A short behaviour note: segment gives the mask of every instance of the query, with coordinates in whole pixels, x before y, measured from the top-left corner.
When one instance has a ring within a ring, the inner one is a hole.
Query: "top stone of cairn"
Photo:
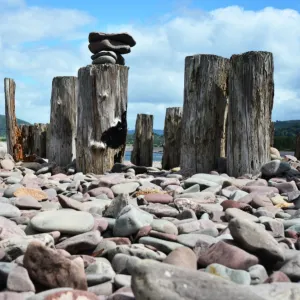
[[[136,45],[136,42],[130,34],[126,33],[111,33],[95,32],[91,32],[89,35],[89,41],[90,43],[95,42],[99,42],[104,40],[107,39],[120,42],[129,46],[132,47]]]
[[[125,65],[125,60],[121,54],[126,54],[131,52],[131,47],[135,46],[136,42],[130,34],[126,33],[112,33],[94,32],[89,33],[89,42],[88,49],[94,54],[90,57],[93,60],[92,64],[116,64]]]

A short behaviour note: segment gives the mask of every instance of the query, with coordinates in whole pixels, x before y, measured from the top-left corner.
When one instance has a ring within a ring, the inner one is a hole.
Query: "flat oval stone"
[[[19,209],[13,205],[6,203],[0,203],[0,216],[9,218],[18,217],[22,214],[21,213]]]
[[[144,199],[148,202],[155,203],[167,204],[171,202],[173,202],[173,197],[167,194],[161,194],[158,193],[154,194],[149,194],[145,195]]]
[[[13,195],[17,197],[27,196],[31,196],[37,200],[39,201],[46,200],[48,199],[48,195],[44,192],[42,190],[30,188],[21,187],[14,191]]]
[[[5,160],[1,160],[1,167],[4,169],[9,171],[13,169],[14,167],[14,162],[12,160],[8,159],[3,159]]]
[[[153,246],[154,247],[160,251],[164,253],[169,254],[169,253],[177,248],[181,247],[185,247],[182,244],[174,242],[163,240],[157,238],[146,236],[148,237],[143,237],[139,239],[139,243],[141,244]]]
[[[16,207],[20,208],[21,209],[36,209],[38,210],[42,208],[42,205],[33,197],[29,195],[27,196],[23,196],[19,198],[16,199],[15,203]]]
[[[88,191],[88,192],[92,197],[96,197],[101,194],[105,194],[107,195],[109,199],[113,199],[114,197],[114,195],[111,189],[106,187],[97,187],[99,188],[95,188]]]
[[[107,55],[103,55],[105,56],[96,57],[98,58],[94,59],[92,63],[95,64],[114,64],[116,63],[116,59],[111,56]]]
[[[63,209],[55,211],[45,211],[39,213],[31,219],[31,224],[34,229],[41,232],[60,231],[61,233],[65,233],[69,234],[74,235],[86,232],[91,230],[94,226],[94,218],[90,213],[86,212],[76,211],[68,209]]]
[[[125,182],[127,183],[123,183],[117,184],[111,187],[112,192],[113,190],[114,195],[118,195],[123,193],[124,194],[131,194],[136,191],[136,190],[139,186],[139,183],[137,182]]]
[[[117,59],[117,54],[115,52],[111,51],[107,51],[103,50],[104,51],[101,51],[91,56],[91,59],[94,60],[99,57],[104,56],[109,56],[113,57],[116,61]]]

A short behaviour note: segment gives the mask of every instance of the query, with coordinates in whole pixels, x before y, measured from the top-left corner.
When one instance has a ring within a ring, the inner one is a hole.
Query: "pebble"
[[[190,248],[184,247],[179,247],[181,248],[177,248],[170,253],[169,254],[164,260],[163,262],[169,264],[177,266],[194,270],[197,270],[197,258],[195,254]]]
[[[283,161],[275,159],[262,166],[262,176],[253,178],[250,174],[236,178],[214,172],[210,174],[195,174],[189,179],[177,173],[181,170],[171,171],[116,163],[112,171],[102,175],[77,173],[63,174],[63,170],[46,163],[14,163],[10,156],[4,156],[0,161],[2,169],[5,163],[14,168],[0,171],[1,192],[0,206],[0,297],[21,299],[68,298],[101,299],[147,299],[151,300],[170,299],[233,299],[282,300],[296,298],[300,295],[298,284],[300,280],[299,241],[300,224],[299,195],[299,172],[294,171],[298,163],[290,159]],[[119,60],[120,53],[104,48],[100,54],[96,53],[94,59],[107,56]]]
[[[238,218],[234,218],[229,223],[229,229],[231,234],[236,241],[245,249],[251,252],[258,253],[262,256],[266,256],[271,259],[282,261],[284,260],[284,254],[277,241],[267,232],[262,227],[255,223],[251,221]]]
[[[258,264],[259,261],[257,257],[233,245],[231,245],[223,241],[219,241],[211,246],[206,251],[201,253],[198,258],[198,266],[206,267],[211,264],[216,263],[220,264],[229,268],[235,269],[246,270],[250,267],[254,265]]]
[[[111,189],[116,197],[118,195],[121,194],[131,194],[136,191],[140,184],[137,182],[129,182],[127,183],[123,183],[117,184],[112,186]]]
[[[94,224],[94,218],[90,213],[84,212],[75,211],[71,209],[64,209],[60,210],[52,211],[47,211],[41,212],[32,218],[30,223],[33,228],[38,231],[42,232],[59,231],[63,233],[74,235],[89,231],[93,228]],[[79,222],[79,220],[84,220],[84,222]]]
[[[216,299],[229,300],[233,299],[254,300],[263,300],[248,288],[223,279],[221,277],[204,272],[201,272],[168,264],[161,263],[150,260],[143,260],[134,265],[130,273],[132,277],[131,287],[135,296],[135,300],[149,299],[153,300],[174,299],[190,299],[194,300],[199,299],[200,294],[202,299]]]
[[[19,209],[15,206],[11,204],[7,203],[0,203],[0,216],[8,218],[20,217],[21,215],[21,213]]]
[[[115,236],[129,236],[133,234],[138,232],[138,230],[144,226],[149,225],[151,224],[153,220],[153,216],[150,214],[142,210],[131,205],[127,205],[122,209],[117,218],[114,226],[113,231]]]
[[[15,266],[9,273],[7,280],[7,286],[8,290],[16,292],[35,292],[35,287],[30,278],[27,271],[24,267],[19,266]]]
[[[63,256],[58,252],[45,246],[37,241],[32,241],[28,246],[24,258],[24,266],[33,280],[47,287],[53,288],[62,287],[68,287],[78,289],[87,290],[87,280],[84,271],[84,264],[82,258],[79,257],[73,260]]]
[[[249,273],[245,271],[241,270],[237,270],[231,269],[225,266],[220,264],[214,263],[206,267],[205,272],[218,276],[224,279],[229,280],[235,283],[243,285],[250,285],[251,281],[251,278]]]
[[[83,253],[85,251],[90,250],[94,250],[100,242],[101,242],[102,238],[99,231],[89,231],[91,232],[82,233],[67,239],[55,245],[56,249],[63,249],[65,250],[71,254]]]
[[[178,230],[176,226],[171,222],[166,220],[156,219],[154,219],[151,224],[152,229],[157,231],[159,232],[171,234],[176,235],[178,235]]]
[[[42,206],[34,197],[30,196],[22,196],[24,197],[17,198],[15,202],[15,206],[19,208],[20,209],[35,209],[39,210],[43,207]]]
[[[9,159],[2,159],[0,163],[2,168],[6,170],[11,171],[14,167],[15,165],[13,161]]]
[[[98,257],[95,262],[89,265],[85,270],[88,286],[92,286],[103,283],[107,281],[111,281],[115,276],[115,272],[112,268],[111,264],[110,263],[106,258]]]
[[[139,243],[141,243],[145,245],[149,245],[154,247],[160,251],[166,254],[168,254],[175,249],[179,247],[183,247],[184,246],[178,243],[164,240],[158,238],[150,237],[146,236],[139,239]]]

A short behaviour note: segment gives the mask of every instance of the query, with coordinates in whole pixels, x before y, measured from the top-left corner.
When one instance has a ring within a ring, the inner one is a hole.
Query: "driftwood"
[[[185,57],[184,102],[182,121],[181,154],[180,166],[183,174],[188,175],[199,173],[207,173],[217,168],[217,162],[219,158],[225,156],[226,120],[228,101],[228,89],[227,85],[229,68],[230,64],[228,59],[214,55],[197,55]]]
[[[9,154],[14,155],[14,151],[16,143],[16,136],[17,124],[15,112],[15,93],[16,85],[13,79],[5,78],[4,81],[5,103],[6,128],[7,151]]]
[[[46,139],[47,135],[48,124],[44,124],[38,123],[37,124],[31,125],[21,125],[19,128],[21,135],[20,142],[22,146],[24,157],[26,156],[35,154],[36,155],[43,158],[47,158],[47,148],[48,148]]]
[[[54,162],[60,166],[64,166],[72,162],[75,157],[76,149],[75,141],[76,131],[77,105],[76,101],[77,93],[77,77],[54,77],[52,83],[51,108],[50,123],[49,134],[48,139],[49,137],[48,157],[49,161]]]
[[[21,134],[21,143],[23,150],[24,155],[29,154],[29,150],[30,148],[29,143],[30,145],[29,136],[29,126],[27,125],[20,125],[19,127]]]
[[[274,70],[272,53],[266,52],[249,52],[239,55],[233,55],[230,60],[231,62],[231,69],[229,79],[229,91],[230,97],[228,119],[227,164],[227,171],[230,176],[240,176],[247,173],[255,174],[259,172],[262,165],[270,160],[270,131],[271,115],[273,106],[274,88],[273,72]]]
[[[296,137],[296,143],[295,152],[295,156],[299,161],[300,159],[300,132],[299,132]]]
[[[182,107],[170,107],[172,108],[167,108],[166,112],[164,128],[164,147],[162,161],[162,168],[167,170],[176,167],[180,166],[180,150],[181,140],[182,118]]]
[[[272,122],[270,124],[270,146],[272,147],[274,146],[274,142],[275,128],[275,124],[276,123]]]
[[[37,155],[40,157],[45,158],[46,156],[46,147],[47,149],[46,140],[46,135],[47,125],[45,124],[38,123],[33,125],[33,146],[32,153]]]
[[[101,64],[103,65],[90,65],[80,68],[78,72],[78,106],[76,144],[76,170],[86,173],[90,172],[98,174],[102,174],[111,169],[116,162],[123,162],[125,150],[127,133],[127,103],[128,73],[129,67],[118,65]]]
[[[141,166],[152,166],[153,160],[153,115],[142,114],[138,114],[137,116],[135,130],[135,139],[131,156],[131,162],[136,165]]]

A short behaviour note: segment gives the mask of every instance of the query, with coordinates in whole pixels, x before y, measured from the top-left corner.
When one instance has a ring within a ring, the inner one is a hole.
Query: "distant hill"
[[[163,134],[164,134],[162,129],[153,129],[153,131],[155,134],[163,136]],[[128,134],[134,134],[135,130],[128,130]]]
[[[0,113],[0,135],[1,137],[6,136],[6,119],[5,115],[1,115]],[[22,124],[29,125],[31,124],[28,122],[17,118],[17,121],[18,125],[24,125]]]
[[[290,120],[286,121],[278,121],[274,122],[274,130],[275,128],[274,137],[274,147],[281,151],[295,151],[296,141],[296,137],[299,132],[300,134],[300,120]]]
[[[274,122],[275,132],[275,136],[296,136],[300,131],[300,120],[290,120],[286,121],[278,121]]]
[[[154,137],[154,143],[153,141],[154,147],[161,147],[163,144],[163,130],[159,129],[153,129]],[[126,145],[132,145],[134,143],[135,135],[134,136],[135,130],[128,130],[127,139],[126,143],[128,144]]]

